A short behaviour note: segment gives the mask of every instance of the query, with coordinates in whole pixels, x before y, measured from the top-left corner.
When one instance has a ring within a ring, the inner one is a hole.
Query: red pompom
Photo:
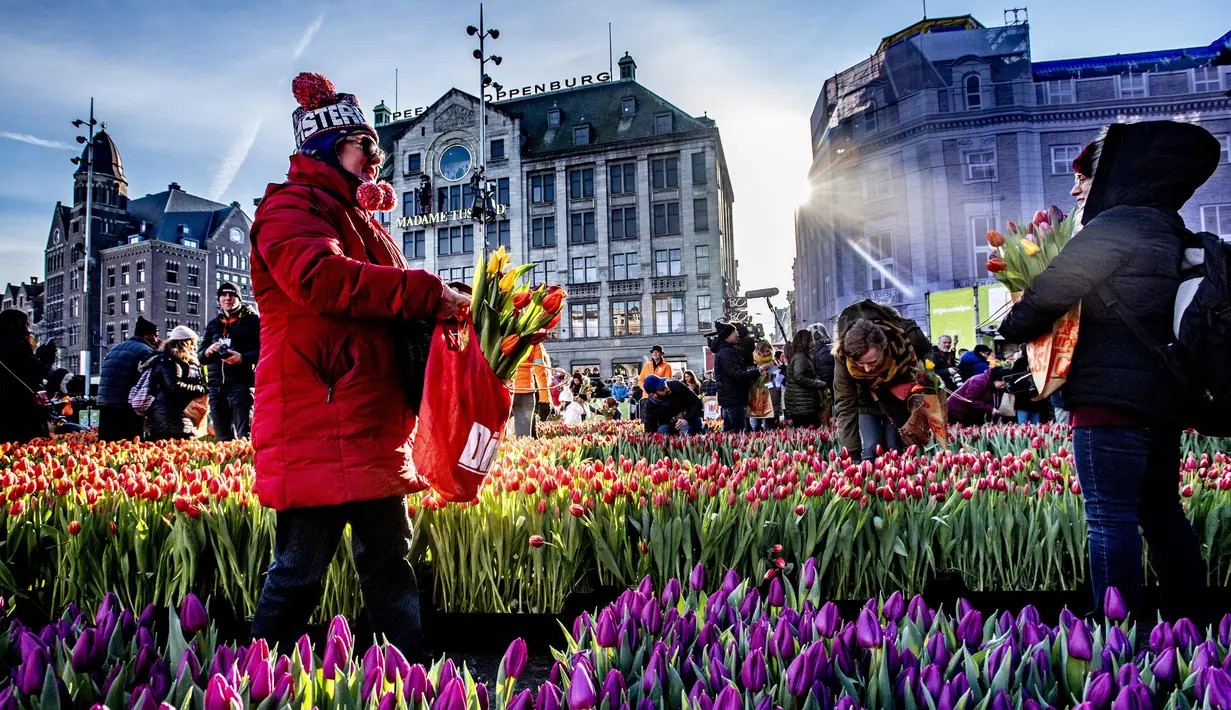
[[[357,201],[362,209],[369,211],[382,211],[385,198],[384,192],[378,184],[371,182],[364,182],[359,185],[356,192]]]
[[[389,211],[394,209],[397,205],[397,200],[395,188],[389,183],[384,181],[377,183],[381,189],[384,197],[380,211]]]
[[[313,110],[336,102],[337,92],[331,81],[322,75],[316,73],[302,72],[292,82],[292,91],[298,103],[305,109]]]

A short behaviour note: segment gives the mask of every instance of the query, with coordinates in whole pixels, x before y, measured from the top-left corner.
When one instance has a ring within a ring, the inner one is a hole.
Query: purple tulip
[[[761,600],[760,594],[755,588],[748,590],[740,606],[739,612],[741,617],[745,619],[750,619],[753,613],[756,609]]]
[[[150,679],[148,684],[152,690],[156,699],[165,698],[171,685],[170,674],[170,670],[168,665],[165,660],[158,658],[150,674]]]
[[[562,693],[558,686],[549,681],[541,686],[538,692],[535,703],[535,710],[559,710],[561,697]]]
[[[925,691],[934,703],[938,701],[943,685],[943,677],[941,668],[937,664],[933,663],[923,669],[920,678],[920,686]],[[927,703],[918,703],[921,708]]]
[[[991,704],[988,706],[990,710],[1012,710],[1013,707],[1006,694],[1005,691],[1001,690],[996,693],[992,700]]]
[[[624,698],[626,687],[622,673],[617,669],[612,668],[608,673],[604,681],[601,694],[599,698],[599,702],[606,700],[610,707],[616,707]]]
[[[916,594],[909,603],[907,610],[907,616],[918,626],[925,632],[929,629],[934,618],[934,613],[929,608],[921,595]]]
[[[1011,646],[1007,643],[1002,643],[997,646],[988,654],[985,666],[987,677],[991,678],[995,676],[1001,665],[1007,659],[1011,660]]]
[[[425,698],[430,702],[434,697],[434,690],[425,670],[421,664],[414,664],[410,668],[403,691],[404,698],[412,703],[417,704]]]
[[[489,696],[487,686],[479,682],[475,687],[475,696],[480,710],[489,710]]]
[[[721,655],[718,651],[711,654],[709,661],[709,679],[710,687],[717,688],[733,678],[721,659]]]
[[[698,563],[692,571],[689,577],[689,586],[694,591],[699,592],[704,588],[705,580],[705,573],[703,565]]]
[[[136,686],[130,695],[129,706],[130,710],[158,710],[159,702],[154,698],[153,692],[149,686],[144,684]]]
[[[133,677],[136,683],[142,684],[147,681],[154,664],[158,657],[158,652],[150,647],[142,647],[138,652],[133,667]]]
[[[249,675],[250,679],[249,695],[255,703],[260,703],[273,694],[275,683],[275,677],[270,663],[266,661],[250,665]]]
[[[1200,669],[1208,667],[1218,668],[1218,653],[1211,640],[1199,645],[1194,652],[1190,664],[1190,674],[1198,672]]]
[[[750,649],[758,649],[763,651],[767,649],[767,640],[769,629],[768,622],[764,619],[751,625],[748,643]]]
[[[826,602],[817,614],[814,624],[817,634],[824,638],[831,639],[839,632],[841,625],[841,619],[837,606],[831,602]]]
[[[1162,653],[1166,648],[1175,648],[1175,637],[1170,624],[1164,621],[1157,624],[1151,632],[1149,644],[1150,651],[1157,656]]]
[[[768,678],[768,671],[764,657],[760,649],[753,649],[744,661],[741,671],[741,680],[745,690],[755,693],[759,692],[766,685]]]
[[[1141,685],[1130,687],[1123,687],[1111,705],[1112,710],[1153,710],[1154,706],[1149,697],[1149,691]]]
[[[1208,676],[1204,697],[1212,708],[1231,708],[1231,675],[1220,669],[1211,668],[1208,672]],[[1199,694],[1198,699],[1204,698]]]
[[[1028,622],[1022,624],[1020,630],[1020,638],[1022,645],[1028,649],[1032,648],[1042,641],[1043,637],[1039,632],[1036,624]]]
[[[582,612],[574,621],[572,628],[572,635],[574,639],[580,643],[584,632],[591,626],[591,620],[588,612]]]
[[[925,643],[925,649],[931,661],[943,668],[947,666],[952,654],[948,648],[944,633],[935,633],[928,637]]]
[[[682,642],[685,647],[690,647],[696,639],[698,628],[696,614],[693,610],[689,610],[680,620],[679,624],[680,636]],[[673,608],[672,613],[676,612]]]
[[[455,663],[450,659],[445,659],[440,665],[440,669],[438,679],[436,686],[442,692],[446,685],[459,676]]]
[[[50,661],[48,653],[40,648],[24,655],[21,663],[15,671],[15,682],[19,690],[26,695],[32,695],[40,691],[43,686],[45,673]]]
[[[120,603],[117,595],[112,592],[108,592],[104,596],[96,611],[95,622],[95,626],[103,626],[106,620],[117,615],[120,608]]]
[[[351,652],[354,647],[353,636],[345,617],[338,615],[331,620],[328,628],[326,638],[331,639],[336,638],[340,639],[345,655],[349,658]]]
[[[95,642],[95,629],[86,629],[81,633],[73,647],[70,663],[73,670],[78,673],[86,673],[95,669],[95,663],[93,651]]]
[[[996,626],[999,634],[1006,634],[1015,627],[1015,619],[1013,615],[1010,611],[1005,611],[1000,614],[997,620]]]
[[[824,644],[818,643],[810,648],[811,658],[813,665],[813,673],[814,683],[818,683],[824,681],[828,681],[831,676],[831,669],[830,660],[825,648]]]
[[[260,665],[270,666],[270,651],[267,643],[265,639],[256,639],[249,649],[244,664],[245,674],[251,676],[255,668]]]
[[[1128,616],[1129,611],[1123,598],[1115,587],[1108,587],[1104,593],[1103,602],[1103,613],[1106,618],[1114,622],[1120,622],[1125,620]]]
[[[662,629],[662,625],[663,619],[661,610],[658,604],[654,602],[650,602],[645,605],[640,616],[640,621],[651,635],[658,635]]]
[[[1113,654],[1118,657],[1123,655],[1132,651],[1131,644],[1125,631],[1120,626],[1113,626],[1108,633],[1106,644],[1106,648]]]
[[[232,706],[244,707],[244,703],[233,686],[230,685],[222,675],[218,674],[211,677],[204,694],[204,710],[231,710]]]
[[[382,697],[377,709],[378,710],[395,710],[397,703],[395,694],[393,691],[389,691]]]
[[[982,614],[977,610],[969,609],[961,618],[955,631],[955,635],[959,643],[966,645],[972,652],[978,650],[983,640],[983,621]]]
[[[1069,629],[1067,647],[1069,657],[1079,660],[1088,662],[1092,660],[1092,641],[1089,630],[1084,622],[1078,621]]]
[[[1115,690],[1112,676],[1106,672],[1095,670],[1092,674],[1086,690],[1085,701],[1090,703],[1095,709],[1104,710],[1108,707],[1115,694]]]
[[[904,616],[906,607],[904,599],[900,591],[895,591],[884,603],[881,609],[881,613],[884,619],[896,623]]]
[[[677,606],[681,595],[681,586],[678,579],[672,578],[665,585],[661,598],[662,603],[665,607],[670,608]]]
[[[442,685],[442,690],[431,706],[431,710],[463,710],[467,707],[466,694],[463,688],[463,684],[460,678],[455,677],[446,685]]]
[[[735,686],[728,684],[719,692],[714,701],[713,710],[740,710],[743,706],[742,698],[740,693]]]
[[[190,592],[185,597],[182,602],[179,614],[180,625],[189,637],[194,636],[205,629],[209,623],[209,619],[205,609],[198,597]]]
[[[1066,629],[1071,628],[1077,621],[1077,617],[1068,609],[1066,608],[1061,611],[1059,618],[1059,627]]]
[[[908,668],[899,676],[895,689],[896,697],[898,701],[904,704],[909,696],[912,699],[918,697],[918,674],[916,670]],[[926,702],[920,701],[920,704],[926,707]]]
[[[323,677],[327,680],[335,680],[338,672],[346,672],[349,661],[349,656],[344,645],[344,640],[337,636],[332,636],[328,639],[322,662]]]
[[[1231,614],[1225,614],[1218,627],[1218,638],[1219,644],[1225,648],[1231,646]]]
[[[400,650],[392,644],[388,644],[384,650],[384,669],[385,680],[390,683],[395,683],[398,678],[404,679],[409,676],[410,664]],[[506,664],[507,662],[507,652],[506,654]]]
[[[1187,618],[1180,618],[1172,627],[1176,643],[1180,647],[1189,649],[1201,641],[1201,634],[1193,622]]]
[[[277,678],[279,678],[274,690],[273,695],[277,700],[276,704],[284,701],[294,693],[294,682],[292,676],[288,673],[284,673]]]
[[[574,666],[570,681],[567,701],[570,710],[589,710],[597,705],[598,700],[592,671],[585,662],[579,662]]]
[[[880,625],[875,616],[865,608],[860,614],[856,624],[856,639],[860,647],[864,649],[875,649],[880,647],[883,641],[883,633]]]
[[[767,596],[767,603],[770,607],[777,608],[782,608],[785,603],[785,591],[783,583],[779,577],[775,577],[770,584]]]
[[[840,698],[835,706],[835,710],[862,710],[855,699],[849,696],[844,696]]]
[[[525,689],[512,698],[506,710],[530,710],[531,706],[531,690]]]
[[[528,654],[526,643],[522,638],[516,638],[508,647],[502,659],[502,667],[505,678],[519,678],[524,671],[527,663]],[[614,633],[614,626],[611,631]]]
[[[757,702],[753,710],[773,710],[774,706],[772,696],[766,695]]]
[[[808,653],[797,655],[787,668],[787,680],[788,688],[792,695],[801,698],[811,689],[813,682],[813,663]]]
[[[1026,698],[1023,702],[1022,706],[1022,710],[1047,710],[1045,708],[1032,698]]]
[[[1027,605],[1018,612],[1017,621],[1019,625],[1023,625],[1028,622],[1032,624],[1037,624],[1041,622],[1039,614],[1036,608],[1032,605]]]
[[[771,638],[772,649],[783,661],[787,661],[794,657],[796,653],[796,648],[794,632],[786,619],[780,619]]]
[[[1155,679],[1168,683],[1174,683],[1176,679],[1176,653],[1174,648],[1166,648],[1152,663],[1151,669]]]
[[[1117,682],[1122,688],[1141,683],[1140,678],[1139,671],[1136,665],[1131,663],[1126,663],[1122,665],[1117,673]]]
[[[201,665],[197,657],[191,648],[184,650],[179,661],[176,672],[176,679],[180,680],[186,671],[190,680],[195,683],[200,677]]]
[[[739,585],[741,581],[739,574],[733,569],[729,569],[725,575],[721,586],[722,594],[725,597],[730,595]]]

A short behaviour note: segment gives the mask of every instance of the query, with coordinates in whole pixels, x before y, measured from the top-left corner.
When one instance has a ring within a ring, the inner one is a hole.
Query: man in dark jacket
[[[961,379],[968,379],[987,371],[990,367],[989,360],[992,354],[992,349],[984,344],[977,344],[972,351],[968,351],[960,358],[958,368]]]
[[[220,309],[219,315],[207,325],[203,340],[203,356],[199,359],[206,368],[209,393],[211,421],[217,439],[221,441],[249,437],[253,400],[254,370],[260,353],[260,320],[258,315],[241,301],[239,289],[232,283],[222,283],[217,292]]]
[[[703,433],[703,408],[701,400],[682,382],[675,380],[665,380],[655,375],[649,375],[644,380],[648,398],[642,418],[646,433],[675,434],[696,434]]]
[[[954,392],[961,386],[962,378],[958,370],[958,360],[953,350],[953,337],[947,334],[942,334],[937,340],[930,357],[934,364],[934,370],[944,383],[945,386],[950,393]]]
[[[143,418],[133,410],[128,401],[129,394],[139,379],[139,366],[153,356],[158,342],[157,326],[143,317],[138,317],[134,336],[110,349],[101,366],[98,402],[100,408],[98,434],[101,441],[129,440],[143,435]]]
[[[749,389],[753,381],[770,368],[746,367],[744,358],[739,347],[740,338],[737,328],[732,323],[725,323],[719,326],[715,354],[715,378],[718,384],[718,403],[721,408],[725,432],[742,432],[746,428]]]
[[[1055,321],[1075,305],[1081,304],[1081,324],[1064,391],[1065,404],[1071,413],[1076,464],[1088,521],[1090,567],[1095,603],[1100,604],[1106,587],[1116,586],[1133,612],[1140,612],[1143,600],[1141,532],[1149,543],[1168,618],[1180,612],[1201,622],[1205,573],[1199,543],[1185,515],[1177,487],[1181,433],[1185,423],[1180,394],[1159,361],[1110,304],[1118,301],[1157,342],[1171,342],[1173,307],[1180,281],[1179,267],[1186,229],[1178,210],[1215,171],[1221,146],[1205,129],[1191,124],[1162,121],[1110,125],[1095,151],[1083,151],[1094,170],[1077,170],[1074,194],[1084,198],[1083,227],[1024,292],[999,329],[1009,342],[1026,343],[1050,331]]]
[[[702,395],[707,397],[712,396],[716,396],[718,392],[718,386],[717,382],[714,378],[712,371],[708,371],[703,374],[703,379],[700,385]]]

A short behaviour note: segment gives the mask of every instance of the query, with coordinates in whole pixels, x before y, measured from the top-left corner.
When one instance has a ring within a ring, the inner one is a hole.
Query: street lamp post
[[[495,206],[492,198],[490,182],[485,176],[487,153],[486,128],[486,90],[489,85],[499,92],[504,87],[494,82],[486,72],[485,63],[490,61],[499,66],[502,62],[502,57],[495,55],[487,56],[485,52],[485,40],[489,37],[494,40],[499,38],[500,33],[498,29],[484,27],[483,3],[480,3],[479,26],[468,26],[466,30],[468,35],[478,37],[479,47],[473,51],[472,56],[479,61],[480,66],[479,77],[480,81],[479,92],[479,162],[475,170],[474,187],[474,202],[472,206],[472,217],[483,224],[495,217]]]
[[[87,122],[77,118],[71,124],[80,129],[83,125],[87,127],[87,136],[77,136],[77,142],[86,144],[85,158],[87,171],[85,227],[84,236],[84,255],[82,269],[82,315],[83,331],[81,335],[80,370],[85,382],[85,397],[90,397],[92,369],[91,365],[92,347],[92,327],[89,308],[90,290],[89,276],[90,272],[92,225],[93,184],[94,162],[93,158],[94,136],[94,127],[99,123],[95,120],[93,98],[91,98],[89,118]],[[71,159],[74,164],[80,164],[81,158],[75,157]]]

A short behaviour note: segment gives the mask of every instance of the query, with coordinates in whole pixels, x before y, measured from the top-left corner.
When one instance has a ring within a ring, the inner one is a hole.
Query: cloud
[[[316,33],[323,24],[324,15],[322,12],[306,30],[297,44],[292,53],[292,60],[298,60],[311,43]]]
[[[43,139],[29,134],[4,131],[0,133],[0,137],[25,143],[41,147],[65,150],[74,150],[73,146],[61,141]]]

